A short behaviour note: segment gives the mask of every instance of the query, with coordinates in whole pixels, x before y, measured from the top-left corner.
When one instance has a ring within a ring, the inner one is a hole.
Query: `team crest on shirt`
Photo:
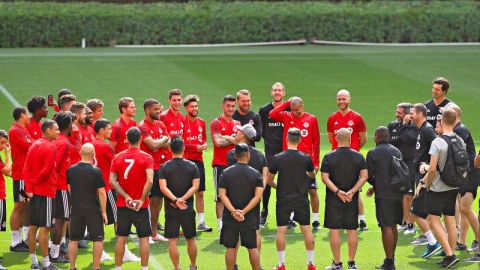
[[[200,133],[203,131],[202,127],[199,127],[198,130]]]
[[[349,126],[353,126],[353,124],[354,124],[352,120],[351,119],[348,123]]]
[[[308,136],[308,130],[304,129],[302,130],[301,131],[301,136],[304,137]]]
[[[308,128],[309,127],[309,123],[307,122],[306,122],[302,125],[306,128]]]

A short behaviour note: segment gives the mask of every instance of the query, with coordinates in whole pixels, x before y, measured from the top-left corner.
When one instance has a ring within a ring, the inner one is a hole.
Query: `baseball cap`
[[[239,125],[235,127],[244,133],[246,137],[250,139],[250,140],[254,140],[257,134],[255,128],[250,124],[246,124],[242,126]]]

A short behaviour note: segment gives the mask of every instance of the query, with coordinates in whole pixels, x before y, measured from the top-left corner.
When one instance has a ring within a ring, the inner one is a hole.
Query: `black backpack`
[[[469,169],[470,171],[469,157],[465,147],[460,137],[457,134],[453,137],[444,135],[440,137],[448,143],[447,158],[443,170],[439,170],[439,169],[437,164],[437,168],[439,172],[441,180],[447,185],[451,187],[461,187],[468,179]]]
[[[410,187],[410,172],[408,167],[406,163],[401,159],[394,156],[392,156],[392,164],[391,162],[392,173],[390,179],[390,185],[393,190],[398,191],[405,193],[409,191]]]

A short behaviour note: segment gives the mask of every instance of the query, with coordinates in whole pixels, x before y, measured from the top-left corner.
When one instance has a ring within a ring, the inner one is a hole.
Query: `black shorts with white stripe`
[[[0,231],[6,231],[6,218],[7,214],[6,209],[6,199],[1,199],[0,202]]]
[[[214,165],[213,168],[213,177],[215,188],[215,202],[218,202],[219,200],[219,190],[218,186],[219,186],[220,177],[223,172],[227,167],[228,166]]]
[[[54,206],[55,199],[53,198],[42,196],[37,195],[33,195],[33,196],[30,200],[30,214],[29,225],[39,227],[47,227],[52,228],[54,223],[53,222]]]
[[[13,194],[14,202],[26,202],[25,198],[22,195],[22,193],[25,193],[25,184],[24,180],[14,180],[13,183]]]
[[[115,191],[114,190],[110,190],[106,192],[107,197],[106,210],[108,222],[107,226],[108,225],[109,225],[117,223],[117,213],[116,200],[117,196]]]
[[[66,190],[57,190],[56,192],[55,207],[54,218],[57,219],[62,219],[66,220],[70,219],[71,211],[70,199],[70,195],[68,191]]]

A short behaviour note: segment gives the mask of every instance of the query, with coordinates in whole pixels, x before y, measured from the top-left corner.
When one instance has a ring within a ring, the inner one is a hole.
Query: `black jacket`
[[[404,125],[403,123],[398,121],[393,122],[389,123],[388,128],[389,129],[391,138],[390,143],[401,151],[405,162],[413,162],[415,154],[415,149],[417,138],[418,133],[418,129],[414,126],[412,124],[408,124]]]

